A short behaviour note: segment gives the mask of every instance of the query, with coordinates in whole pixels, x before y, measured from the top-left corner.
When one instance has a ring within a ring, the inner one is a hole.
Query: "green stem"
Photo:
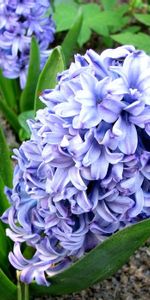
[[[24,286],[24,299],[22,300],[29,300],[29,287],[26,283]]]
[[[17,290],[17,300],[23,300],[22,297],[22,293],[21,284],[19,280],[18,279]]]
[[[18,283],[17,284],[17,300],[29,300],[29,286],[26,284],[20,282],[19,277],[19,272],[17,272]]]

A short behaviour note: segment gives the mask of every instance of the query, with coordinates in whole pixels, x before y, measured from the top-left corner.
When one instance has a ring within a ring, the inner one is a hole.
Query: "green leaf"
[[[43,69],[39,77],[39,79],[37,85],[35,96],[35,106],[34,104],[35,111],[40,108],[43,108],[44,106],[40,100],[39,101],[39,96],[43,90],[48,89],[54,88],[56,84],[57,80],[57,74],[63,71],[65,67],[64,64],[64,60],[61,48],[59,45],[58,47],[54,48],[51,53],[48,60]]]
[[[94,25],[98,20],[99,24],[103,24],[104,26],[104,24],[108,26],[118,27],[120,30],[120,28],[124,23],[122,16],[122,12],[118,11],[105,11],[101,12],[97,17],[93,22]]]
[[[35,114],[33,110],[29,111],[22,112],[18,117],[18,120],[22,128],[20,128],[25,130],[23,131],[21,131],[23,135],[23,140],[25,139],[29,139],[31,134],[29,127],[27,123],[27,120],[32,119],[34,118]]]
[[[132,26],[129,26],[122,31],[125,32],[138,33],[141,29],[141,27],[136,25]]]
[[[119,43],[124,45],[125,44],[131,44],[138,48],[139,49],[141,49],[147,52],[148,53],[150,53],[150,39],[149,35],[145,34],[146,33],[141,33],[141,32],[136,34],[129,32],[124,32],[126,33],[114,34],[116,35],[111,35],[112,39]]]
[[[119,6],[117,5],[116,9],[114,10],[122,16],[127,13],[128,13],[129,9],[129,4],[125,3],[120,5]]]
[[[73,5],[77,5],[75,4],[79,1],[77,0],[53,0],[55,9],[58,5],[59,5],[63,3],[66,5],[70,4]]]
[[[100,6],[94,3],[88,3],[90,4],[86,4],[82,5],[83,17],[83,22],[82,26],[78,40],[79,45],[81,46],[90,39],[91,34],[92,32],[91,30],[93,25],[94,19],[98,17],[100,13]],[[106,27],[106,24],[102,24],[102,26]]]
[[[9,265],[8,258],[9,246],[8,248],[9,242],[7,241],[9,241],[7,237],[6,236],[4,228],[0,220],[0,268],[2,268],[4,272],[8,274],[9,272]]]
[[[17,116],[11,109],[3,99],[2,98],[0,94],[0,109],[4,115],[6,119],[17,134],[18,134],[20,127]]]
[[[0,162],[0,174],[2,178],[5,185],[9,187],[12,187],[12,173],[13,175],[12,169],[12,165],[10,157],[10,152],[7,144],[5,138],[4,134],[1,128],[0,129]]]
[[[150,14],[134,14],[134,17],[140,22],[147,26],[150,26]]]
[[[111,11],[107,12],[107,14],[109,13],[110,15],[111,12],[110,18],[111,18],[111,20],[110,22],[113,21],[113,16],[115,21],[114,24],[115,25],[110,25],[111,27],[110,26],[110,31],[111,33],[115,33],[116,31],[118,32],[122,31],[122,28],[126,27],[124,26],[128,27],[131,21],[130,17],[131,16],[127,15],[129,9],[129,5],[125,4],[121,4],[121,5],[116,7],[115,11],[113,11],[112,14]],[[109,15],[106,15],[108,16],[109,19]],[[110,21],[106,21],[108,22]]]
[[[66,64],[68,64],[71,57],[77,44],[77,40],[81,29],[83,16],[81,11],[79,11],[79,13],[75,21],[75,22],[68,33],[67,34],[62,44],[62,48],[64,55]]]
[[[81,46],[86,42],[87,42],[91,35],[93,29],[93,31],[95,31],[103,36],[108,36],[109,32],[109,30],[114,28],[118,28],[120,29],[124,24],[124,20],[123,15],[124,11],[100,11],[100,6],[96,5],[98,4],[91,3],[90,4],[82,5],[83,15],[83,23],[80,34],[78,40],[80,46]]]
[[[53,295],[57,294],[58,295],[70,293],[79,291],[88,287],[95,283],[95,282],[103,280],[110,276],[118,270],[123,264],[127,262],[129,258],[134,252],[137,249],[150,237],[150,219],[148,219],[143,221],[119,231],[108,238],[98,246],[87,254],[81,259],[75,263],[69,268],[63,272],[57,275],[50,278],[51,285],[49,288],[39,287],[34,284],[31,285],[31,292],[35,295],[51,294]]]
[[[29,111],[26,111],[22,113],[18,116],[18,120],[22,128],[19,131],[19,137],[20,141],[23,141],[29,139],[31,135],[31,133],[28,125],[27,122],[28,119],[33,119],[35,116],[35,114],[33,110]]]
[[[78,9],[78,5],[77,5],[72,1],[68,1],[68,3],[62,3],[58,4],[55,8],[55,12],[53,16],[53,18],[56,24],[56,31],[59,32],[64,31],[70,29],[75,21]]]
[[[34,100],[36,87],[40,71],[40,54],[38,44],[35,38],[36,37],[32,37],[31,47],[30,52],[30,58],[28,72],[27,80],[26,85],[22,93],[20,103],[20,108],[22,112],[25,111],[30,110],[34,108]]]
[[[115,9],[116,4],[116,0],[101,0],[103,7],[105,10],[111,10]]]
[[[9,279],[3,272],[0,268],[0,296],[2,300],[16,300],[17,298],[17,288]]]
[[[146,5],[145,4],[143,0],[130,0],[129,2],[130,10],[133,11],[136,9],[140,9],[145,8]]]
[[[114,41],[108,36],[104,37],[103,38],[103,42],[106,48],[113,48],[113,45]]]
[[[2,177],[0,175],[0,215],[2,215],[2,214],[9,206],[9,204],[6,196],[4,192],[5,185],[4,184]]]
[[[0,69],[0,90],[2,94],[5,101],[9,107],[15,110],[17,107],[17,101],[18,99],[17,100],[16,89],[16,84],[17,86],[16,80],[12,79],[9,79],[5,77],[2,75],[2,71]]]
[[[91,32],[92,33],[90,28],[84,23],[84,24],[82,25],[81,32],[78,39],[78,43],[80,46],[81,48],[89,39],[90,41],[91,36]]]
[[[107,26],[101,24],[101,26],[98,22],[94,22],[92,25],[92,27],[93,31],[94,31],[98,34],[104,37],[109,38],[109,30]]]
[[[29,139],[30,137],[30,135],[22,128],[20,128],[19,133],[19,138],[20,142],[22,142]]]

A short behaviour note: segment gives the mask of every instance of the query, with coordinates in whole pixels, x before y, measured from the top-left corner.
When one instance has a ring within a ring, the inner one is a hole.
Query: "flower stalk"
[[[17,287],[17,300],[29,300],[29,287],[28,285],[21,282],[20,281],[18,278]]]

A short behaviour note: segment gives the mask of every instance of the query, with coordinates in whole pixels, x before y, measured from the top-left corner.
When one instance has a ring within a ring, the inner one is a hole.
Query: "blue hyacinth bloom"
[[[150,216],[150,148],[149,144],[150,138],[150,105],[149,101],[150,93],[149,85],[150,67],[150,57],[141,51],[137,51],[131,46],[123,46],[116,49],[110,49],[103,51],[100,55],[89,49],[84,56],[76,55],[74,60],[69,69],[58,75],[58,83],[54,90],[44,90],[40,97],[46,107],[38,111],[35,119],[28,122],[31,132],[31,139],[22,143],[19,149],[14,150],[14,158],[18,161],[14,171],[13,190],[6,190],[11,206],[2,216],[2,220],[10,225],[6,233],[14,242],[14,249],[9,256],[10,261],[14,267],[20,271],[20,279],[29,284],[34,278],[38,284],[48,285],[47,277],[61,271],[116,231]],[[24,258],[20,248],[24,242],[35,250],[32,258],[28,260]]]
[[[49,45],[54,41],[55,25],[52,19],[51,15],[47,14],[48,9],[50,8],[50,4],[49,0],[42,1],[24,0],[23,1],[17,0],[7,0],[5,1],[1,1],[0,6],[0,67],[2,70],[5,77],[13,79],[14,78],[19,78],[20,82],[20,85],[22,89],[25,87],[28,70],[29,62],[29,55],[30,51],[31,39],[33,35],[35,36],[39,45],[40,51],[40,59],[41,69],[42,69],[50,52]]]

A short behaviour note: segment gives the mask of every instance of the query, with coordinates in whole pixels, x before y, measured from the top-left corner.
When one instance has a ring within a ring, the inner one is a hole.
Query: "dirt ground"
[[[150,239],[145,245],[145,246],[140,248],[135,254],[135,255],[131,257],[129,263],[123,266],[121,270],[120,270],[112,277],[88,289],[76,294],[76,293],[68,295],[57,297],[50,297],[34,298],[31,300],[149,300],[150,298]]]
[[[54,297],[47,296],[39,298],[32,298],[32,300],[149,300],[150,298],[150,239],[146,244],[137,251],[134,256],[131,257],[129,263],[123,266],[121,270],[120,270],[112,277],[85,290],[80,293],[76,293],[64,296]],[[12,131],[6,121],[0,116],[1,127],[2,126],[9,145],[11,149],[18,146],[18,144]]]

